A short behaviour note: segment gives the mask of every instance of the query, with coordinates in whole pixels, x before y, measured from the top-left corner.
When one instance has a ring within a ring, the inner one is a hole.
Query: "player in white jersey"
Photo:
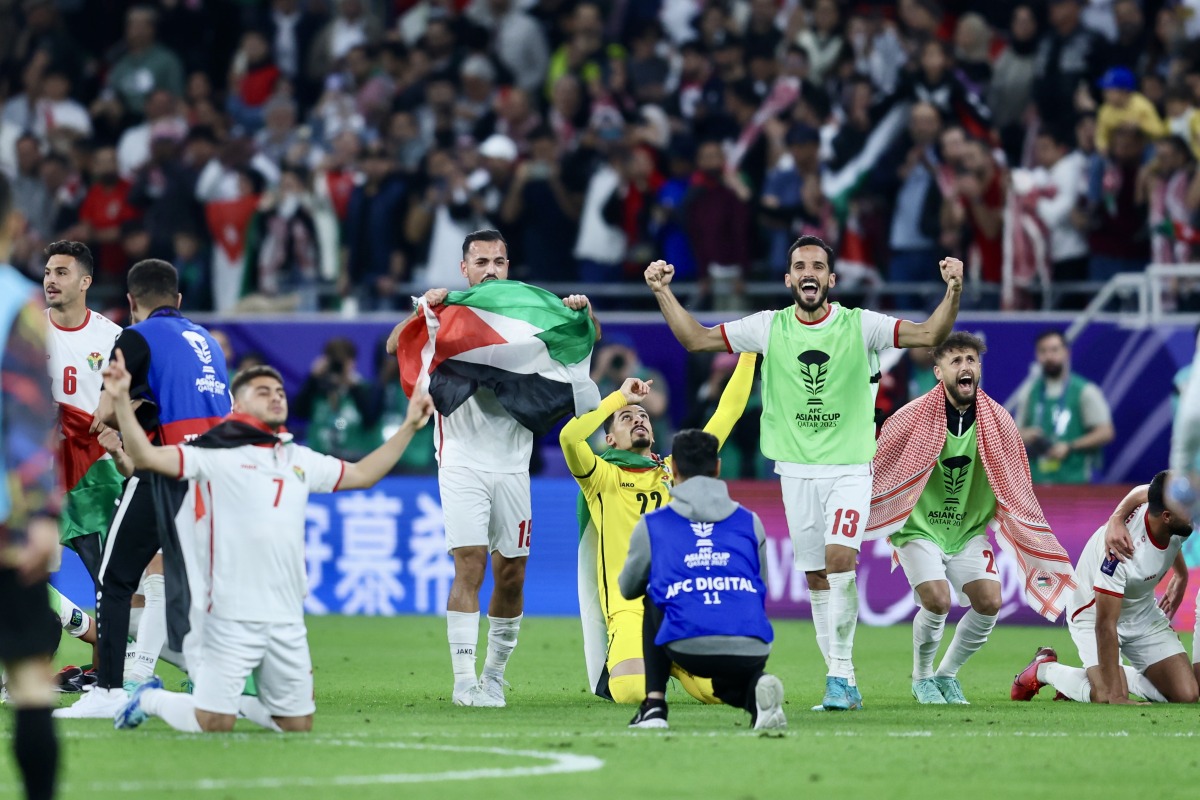
[[[491,390],[480,389],[449,416],[436,415],[435,443],[447,549],[453,557],[455,573],[447,602],[447,631],[454,681],[452,700],[456,705],[504,707],[504,670],[517,641],[523,610],[523,589],[532,525],[529,467],[534,435],[507,413]],[[507,280],[509,267],[506,241],[497,230],[480,230],[464,238],[460,271],[470,287],[489,280]],[[482,676],[476,676],[476,657],[479,629],[479,595],[490,553],[494,586],[488,609],[488,646]],[[445,301],[448,289],[429,289],[424,298],[433,307]],[[585,295],[572,295],[562,301],[572,309],[591,308]],[[387,351],[394,354],[405,321],[396,326],[388,340]]]
[[[312,668],[302,605],[307,589],[305,566],[305,515],[309,493],[368,488],[385,476],[398,460],[415,432],[426,424],[433,405],[427,396],[413,398],[403,425],[389,440],[357,463],[347,463],[294,443],[286,431],[287,401],[280,373],[267,366],[250,367],[232,379],[233,413],[213,429],[185,445],[154,447],[140,428],[129,402],[130,377],[119,348],[105,374],[105,389],[112,393],[127,451],[137,468],[196,482],[205,508],[203,528],[189,537],[181,530],[181,539],[208,568],[201,580],[192,579],[193,625],[187,656],[195,687],[192,695],[164,691],[158,677],[141,684],[115,718],[116,728],[136,727],[152,713],[180,731],[231,731],[239,713],[264,727],[288,731],[311,731],[314,708]],[[253,673],[258,677],[258,699],[241,696],[245,681]]]
[[[122,328],[87,306],[87,293],[92,283],[93,261],[89,248],[81,242],[57,241],[46,247],[43,288],[47,309],[47,363],[53,398],[59,410],[59,469],[69,494],[60,523],[60,541],[75,550],[95,581],[98,576],[104,539],[124,477],[116,470],[104,443],[119,445],[114,431],[102,439],[89,433],[93,412],[98,406],[102,383],[101,371]],[[74,637],[95,645],[95,629],[78,605],[51,588],[52,603],[58,610],[63,628]],[[73,678],[82,679],[83,670],[71,666],[59,674],[58,686],[68,691],[78,690],[82,684],[68,682]],[[91,470],[97,458],[109,462]]]
[[[1148,501],[1126,519],[1125,525],[1133,543],[1133,553],[1124,563],[1106,546],[1104,526],[1096,531],[1083,550],[1074,573],[1076,588],[1067,605],[1068,627],[1084,667],[1076,668],[1057,663],[1057,655],[1052,648],[1040,648],[1032,662],[1014,679],[1010,696],[1015,700],[1030,700],[1043,685],[1051,685],[1072,701],[1129,705],[1129,693],[1156,702],[1196,703],[1200,690],[1178,635],[1172,629],[1167,615],[1155,600],[1155,587],[1171,568],[1186,571],[1179,554],[1184,541],[1194,530],[1190,514],[1173,504],[1167,507],[1164,494],[1170,475],[1165,471],[1158,473],[1148,486]],[[1122,657],[1129,661],[1130,667],[1122,667]]]

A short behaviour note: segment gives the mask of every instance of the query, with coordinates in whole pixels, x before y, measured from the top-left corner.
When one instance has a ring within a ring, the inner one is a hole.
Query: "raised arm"
[[[717,437],[720,448],[724,445],[733,428],[743,413],[751,391],[757,355],[753,353],[742,353],[739,357],[738,363],[734,371],[721,395],[718,405],[712,416],[705,426],[704,431]]]
[[[897,335],[898,346],[903,348],[922,347],[933,347],[943,342],[952,330],[958,314],[963,280],[963,264],[959,259],[947,257],[938,264],[947,288],[944,298],[928,319],[920,323],[915,323],[907,320],[901,321]]]
[[[113,359],[103,373],[105,394],[109,394],[118,427],[122,435],[124,450],[135,468],[177,478],[181,475],[182,455],[176,446],[163,447],[152,444],[138,422],[129,394],[132,377],[126,367],[123,351],[118,348],[114,353]]]
[[[427,393],[414,396],[410,401],[404,421],[396,432],[386,442],[359,461],[353,463],[347,462],[344,475],[337,487],[339,491],[372,487],[390,472],[403,454],[416,432],[425,426],[434,409],[432,400]]]
[[[646,282],[653,292],[665,319],[678,341],[690,352],[728,352],[728,347],[720,327],[707,328],[694,319],[681,305],[670,288],[670,283],[674,273],[674,267],[661,259],[650,264],[644,274]]]
[[[566,423],[560,433],[559,439],[570,473],[577,478],[585,478],[593,472],[598,458],[592,450],[587,440],[603,423],[610,416],[625,406],[642,402],[649,393],[651,383],[629,377],[623,384],[621,388],[604,398],[598,408]]]

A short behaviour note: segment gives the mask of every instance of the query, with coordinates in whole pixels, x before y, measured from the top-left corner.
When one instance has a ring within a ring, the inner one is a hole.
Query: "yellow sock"
[[[672,664],[671,676],[677,679],[688,694],[705,704],[720,704],[722,701],[715,697],[711,679],[698,677],[688,672],[676,664]]]
[[[645,676],[641,674],[633,674],[614,677],[610,676],[608,685],[610,693],[614,701],[619,704],[640,704],[645,698]]]

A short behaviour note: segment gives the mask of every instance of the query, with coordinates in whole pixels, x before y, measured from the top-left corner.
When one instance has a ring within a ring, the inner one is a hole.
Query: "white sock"
[[[462,690],[477,682],[477,678],[475,666],[478,635],[479,612],[470,613],[447,611],[447,631],[456,691]]]
[[[1055,662],[1044,662],[1038,666],[1037,677],[1040,682],[1049,684],[1064,695],[1077,702],[1090,703],[1091,685],[1086,672],[1083,668],[1071,667]]]
[[[854,571],[828,574],[830,589],[829,612],[829,676],[849,679],[853,684],[854,670],[852,658],[854,635],[858,619],[859,601]]]
[[[129,682],[140,683],[148,679],[153,675],[158,658],[167,638],[164,581],[164,575],[153,574],[145,576],[143,583],[143,593],[145,597],[145,606],[139,626],[135,659],[131,670],[125,673],[125,680]]]
[[[918,611],[913,621],[913,650],[914,664],[912,677],[914,681],[933,677],[933,663],[941,643],[947,618],[946,614],[935,614],[922,607]]]
[[[488,615],[489,626],[487,651],[482,675],[498,680],[502,680],[506,665],[517,643],[519,628],[524,615],[519,615],[513,618],[505,618]]]
[[[140,704],[144,711],[160,718],[175,730],[192,733],[201,733],[202,730],[195,714],[195,703],[192,695],[168,691],[161,689],[151,689],[143,692]]]
[[[997,621],[998,615],[981,615],[972,608],[968,610],[957,626],[952,641],[943,657],[936,674],[940,677],[956,677],[958,672],[971,656],[977,652],[987,640]]]
[[[814,623],[817,645],[828,668],[829,662],[829,590],[810,590],[810,601],[812,617]]]
[[[246,695],[242,695],[239,699],[238,706],[239,715],[258,726],[277,732],[283,731],[274,720],[272,716],[258,698]]]
[[[1130,693],[1151,702],[1160,703],[1167,703],[1167,699],[1145,675],[1126,665],[1122,665]]]

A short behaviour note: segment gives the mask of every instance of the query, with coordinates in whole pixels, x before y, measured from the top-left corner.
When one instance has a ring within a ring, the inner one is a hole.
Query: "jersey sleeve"
[[[584,483],[604,462],[596,456],[587,440],[604,422],[608,417],[627,405],[624,395],[619,391],[614,391],[602,400],[600,406],[594,410],[567,422],[560,433],[559,440],[569,470],[583,488]]]
[[[754,372],[757,356],[751,352],[743,352],[740,356],[734,372],[723,391],[713,416],[704,427],[704,431],[718,437],[718,447],[722,447],[744,411],[752,388]]]
[[[873,311],[864,308],[861,318],[864,345],[868,350],[879,351],[898,347],[898,340],[900,319]]]
[[[179,473],[175,476],[177,480],[209,480],[219,469],[217,462],[222,451],[213,449],[196,447],[188,445],[176,445],[175,449],[179,452]]]
[[[301,467],[307,474],[307,482],[311,493],[325,493],[337,491],[345,472],[345,462],[338,458],[318,453],[306,447],[297,448],[297,461]]]
[[[1110,554],[1102,562],[1094,580],[1094,591],[1117,597],[1124,597],[1127,580],[1126,564],[1117,560],[1115,556]]]
[[[763,311],[719,326],[729,353],[766,353],[770,330],[776,311]]]

